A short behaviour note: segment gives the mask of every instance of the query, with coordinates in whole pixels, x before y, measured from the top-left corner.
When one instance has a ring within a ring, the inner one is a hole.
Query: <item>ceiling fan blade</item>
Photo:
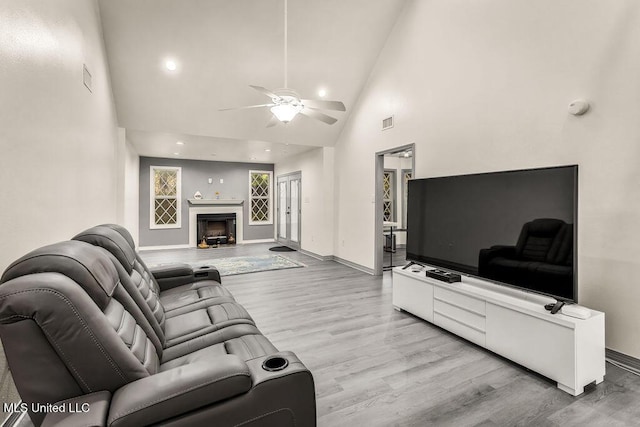
[[[338,121],[337,120],[336,118],[335,118],[320,112],[309,108],[305,108],[299,113],[301,114],[321,121],[327,124],[331,125]]]
[[[280,96],[277,95],[268,89],[265,88],[260,86],[250,85],[248,85],[252,88],[268,96],[273,99],[273,98],[280,99]]]
[[[269,121],[266,126],[268,128],[276,126],[276,125],[281,122],[274,116],[276,115],[272,115],[270,120]]]
[[[346,111],[346,107],[342,102],[338,101],[320,100],[302,99],[301,101],[303,105],[310,108],[319,109],[323,109],[339,111]]]
[[[217,111],[223,111],[236,110],[247,109],[265,107],[271,107],[275,105],[276,104],[270,103],[272,104],[264,104],[247,106],[230,108],[220,109]]]

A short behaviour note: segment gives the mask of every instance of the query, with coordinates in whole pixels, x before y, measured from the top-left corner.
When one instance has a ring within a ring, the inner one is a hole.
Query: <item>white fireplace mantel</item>
[[[227,206],[242,205],[245,201],[242,199],[187,199],[190,205],[205,206]]]
[[[242,200],[204,200],[202,199],[197,202],[241,202],[239,203],[209,203],[202,206],[189,206],[189,247],[196,247],[198,242],[196,238],[197,224],[197,214],[225,214],[234,213],[236,216],[236,243],[239,244],[243,243],[243,209]],[[191,204],[191,199],[188,200]]]

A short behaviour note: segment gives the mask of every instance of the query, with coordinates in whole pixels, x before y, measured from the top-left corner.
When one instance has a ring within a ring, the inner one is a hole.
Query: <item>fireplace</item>
[[[197,214],[196,242],[200,242],[204,239],[207,245],[230,244],[235,243],[236,239],[236,213],[226,213],[218,214],[208,213],[206,214]]]

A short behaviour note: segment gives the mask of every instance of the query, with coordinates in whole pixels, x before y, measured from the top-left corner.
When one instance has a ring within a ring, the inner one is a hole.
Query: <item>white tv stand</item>
[[[414,272],[416,265],[403,270],[401,266],[393,269],[393,305],[396,310],[404,310],[543,375],[557,382],[558,388],[575,396],[583,393],[585,386],[593,382],[598,384],[604,380],[605,368],[604,313],[592,310],[588,319],[576,319],[557,312],[554,316],[544,309],[544,305],[556,301],[551,298],[498,285],[479,279],[463,276],[462,282],[450,284],[425,276],[426,267]]]

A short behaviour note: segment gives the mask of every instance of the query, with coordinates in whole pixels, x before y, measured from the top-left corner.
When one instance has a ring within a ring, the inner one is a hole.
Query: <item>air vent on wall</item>
[[[394,125],[394,116],[391,116],[382,120],[382,130],[386,130],[393,127]]]

